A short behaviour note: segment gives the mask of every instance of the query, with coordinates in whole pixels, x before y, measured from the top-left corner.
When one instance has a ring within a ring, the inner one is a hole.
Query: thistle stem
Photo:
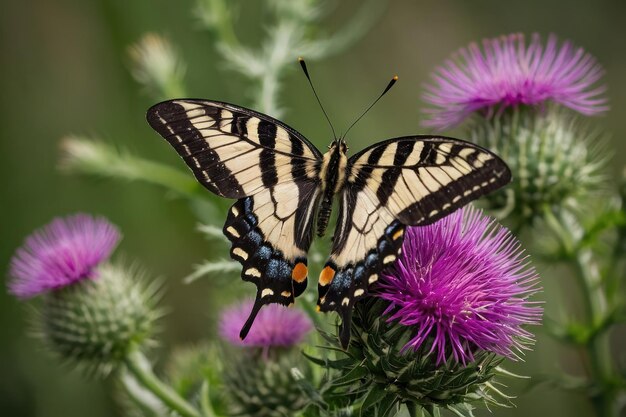
[[[589,359],[591,376],[599,387],[598,392],[591,395],[591,400],[598,417],[617,417],[617,411],[614,407],[614,393],[612,388],[613,372],[613,366],[608,341],[608,333],[606,329],[595,330],[604,320],[607,308],[607,301],[601,279],[593,265],[590,250],[577,250],[575,261],[579,281],[583,291],[583,295],[589,310],[588,324],[591,329],[592,333],[583,346]]]
[[[142,385],[162,401],[167,407],[184,417],[202,417],[199,411],[196,409],[170,387],[157,378],[148,364],[147,358],[137,349],[133,349],[125,358],[124,361],[128,370],[136,379]]]
[[[200,405],[203,413],[205,417],[218,417],[213,408],[211,402],[209,390],[209,385],[207,381],[204,381],[201,388],[200,397]]]
[[[567,227],[562,217],[554,215],[550,209],[545,210],[547,222],[561,240],[567,257],[572,263],[575,269],[577,279],[585,305],[586,315],[586,325],[590,331],[581,346],[589,360],[589,375],[594,384],[594,391],[590,393],[590,399],[598,417],[617,417],[617,407],[615,407],[615,392],[612,381],[615,379],[608,341],[608,327],[600,327],[606,318],[608,303],[604,283],[598,267],[594,260],[593,252],[589,249],[575,244],[576,240]]]

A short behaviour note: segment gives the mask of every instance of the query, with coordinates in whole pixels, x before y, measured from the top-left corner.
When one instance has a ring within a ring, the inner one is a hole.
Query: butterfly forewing
[[[249,319],[242,331],[242,338],[246,335],[261,305],[270,303],[291,304],[307,285],[307,253],[311,242],[313,225],[321,188],[319,174],[321,153],[297,132],[271,117],[230,104],[210,101],[181,99],[164,102],[151,107],[147,116],[150,125],[174,147],[194,173],[199,182],[215,194],[239,200],[231,207],[223,231],[231,242],[231,256],[243,264],[242,278],[257,285],[257,299]]]
[[[339,214],[330,257],[320,277],[319,290],[319,304],[322,311],[337,310],[343,316],[342,341],[346,346],[349,335],[349,320],[354,301],[366,295],[369,285],[376,281],[380,272],[395,260],[400,250],[403,239],[404,227],[430,224],[477,198],[508,183],[510,179],[510,171],[502,160],[489,151],[467,142],[443,137],[414,136],[393,139],[374,145],[351,157],[348,162],[348,179],[341,194]]]
[[[277,120],[265,115],[225,103],[210,101],[185,99],[162,102],[149,109],[147,117],[149,124],[168,141],[182,157],[200,183],[213,192],[223,197],[236,198],[252,195],[282,182],[291,182],[302,179],[318,180],[318,161],[321,157],[319,151],[297,132]]]

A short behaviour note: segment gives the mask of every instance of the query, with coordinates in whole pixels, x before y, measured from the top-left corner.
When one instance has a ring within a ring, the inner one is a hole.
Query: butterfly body
[[[329,150],[323,155],[322,163],[319,173],[321,186],[323,195],[318,213],[317,224],[317,235],[320,237],[324,236],[332,210],[332,206],[335,195],[339,193],[343,187],[345,182],[347,170],[347,146],[343,140],[339,139],[332,142],[329,146]]]
[[[337,311],[342,318],[340,338],[344,347],[349,343],[351,310],[355,302],[365,296],[384,268],[395,260],[401,249],[405,227],[430,224],[475,199],[508,183],[511,177],[507,165],[490,151],[461,140],[439,136],[410,136],[391,139],[377,143],[348,158],[346,143],[341,139],[334,139],[325,155],[294,129],[271,117],[236,105],[209,100],[177,99],[157,104],[147,111],[149,124],[174,147],[202,185],[217,195],[237,200],[229,210],[223,231],[231,242],[230,256],[242,264],[242,279],[257,286],[256,302],[240,336],[245,337],[261,307],[272,302],[290,306],[307,287],[308,273],[307,255],[317,223],[317,234],[321,236],[327,229],[334,200],[338,201],[338,213],[330,254],[318,279],[318,308],[322,311]]]

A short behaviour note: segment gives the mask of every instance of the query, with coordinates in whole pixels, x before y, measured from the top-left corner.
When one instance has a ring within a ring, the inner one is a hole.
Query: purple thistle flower
[[[556,36],[550,35],[544,49],[539,34],[533,34],[531,43],[527,46],[523,34],[511,34],[503,37],[483,40],[483,50],[475,43],[461,49],[432,73],[433,85],[427,85],[424,100],[434,107],[424,111],[429,118],[422,124],[442,130],[459,124],[473,112],[484,111],[488,117],[508,107],[523,105],[537,105],[550,100],[586,115],[595,115],[608,110],[607,99],[602,96],[606,87],[594,85],[603,76],[603,69],[591,55],[567,41],[558,48]]]
[[[58,218],[29,236],[22,247],[17,250],[11,261],[9,274],[12,278],[8,286],[11,293],[20,298],[29,298],[50,291],[62,288],[82,280],[95,278],[94,268],[109,257],[121,238],[118,229],[104,218],[95,218],[85,214],[77,214],[63,218]]]
[[[533,335],[522,328],[522,324],[540,324],[542,309],[534,302],[528,301],[528,297],[537,292],[537,274],[522,255],[519,243],[511,233],[478,210],[471,208],[460,210],[429,226],[407,228],[401,256],[382,276],[379,296],[391,303],[385,312],[391,321],[415,328],[415,335],[403,348],[416,350],[424,344],[433,343],[427,353],[435,352],[438,364],[446,361],[446,356],[451,353],[455,361],[465,363],[472,360],[476,348],[511,358],[518,358],[513,349],[520,351],[533,341]]]
[[[310,319],[302,312],[293,308],[288,308],[281,305],[271,304],[264,307],[259,312],[249,333],[243,341],[239,335],[241,329],[248,317],[253,305],[253,301],[246,301],[223,310],[219,323],[219,331],[222,338],[236,346],[258,347],[265,348],[280,346],[287,347],[300,343],[313,327]]]

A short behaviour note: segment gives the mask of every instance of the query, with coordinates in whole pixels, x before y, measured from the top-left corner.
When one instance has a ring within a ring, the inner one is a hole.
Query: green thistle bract
[[[473,141],[490,149],[502,157],[509,166],[513,174],[513,181],[508,188],[485,197],[489,208],[500,211],[500,217],[508,216],[521,224],[526,224],[542,217],[546,208],[554,209],[563,208],[579,209],[588,198],[601,187],[605,180],[603,172],[607,159],[602,152],[602,142],[597,133],[584,126],[565,110],[553,106],[542,111],[534,109],[517,109],[505,112],[499,117],[490,120],[476,119],[471,131],[471,136]]]
[[[298,350],[277,348],[265,353],[260,349],[250,348],[238,349],[225,363],[224,376],[225,393],[230,398],[231,411],[230,415],[238,415],[250,417],[278,417],[291,416],[304,409],[308,405],[309,400],[297,384],[292,372],[292,368],[296,368],[304,375],[310,374],[309,365]]]
[[[126,269],[118,265],[104,264],[98,268],[98,280],[87,280],[48,294],[40,312],[41,328],[43,337],[52,350],[70,363],[79,365],[92,372],[108,373],[135,347],[146,343],[153,329],[155,320],[161,315],[155,307],[159,285],[147,285],[144,276],[135,268]]]
[[[403,349],[415,333],[413,328],[387,322],[388,317],[383,314],[389,302],[371,297],[356,304],[352,324],[353,339],[347,351],[334,360],[312,359],[331,369],[328,392],[324,394],[324,398],[336,398],[340,402],[331,407],[345,407],[357,405],[363,413],[382,416],[393,415],[403,403],[413,410],[418,406],[428,410],[434,407],[450,408],[458,412],[462,409],[471,409],[470,404],[479,402],[499,405],[499,393],[491,389],[489,382],[497,372],[497,367],[502,359],[491,353],[478,350],[474,353],[474,361],[464,365],[451,360],[437,366],[436,353],[427,354],[431,344],[427,343],[416,351]],[[335,336],[328,335],[327,340],[339,349]]]

